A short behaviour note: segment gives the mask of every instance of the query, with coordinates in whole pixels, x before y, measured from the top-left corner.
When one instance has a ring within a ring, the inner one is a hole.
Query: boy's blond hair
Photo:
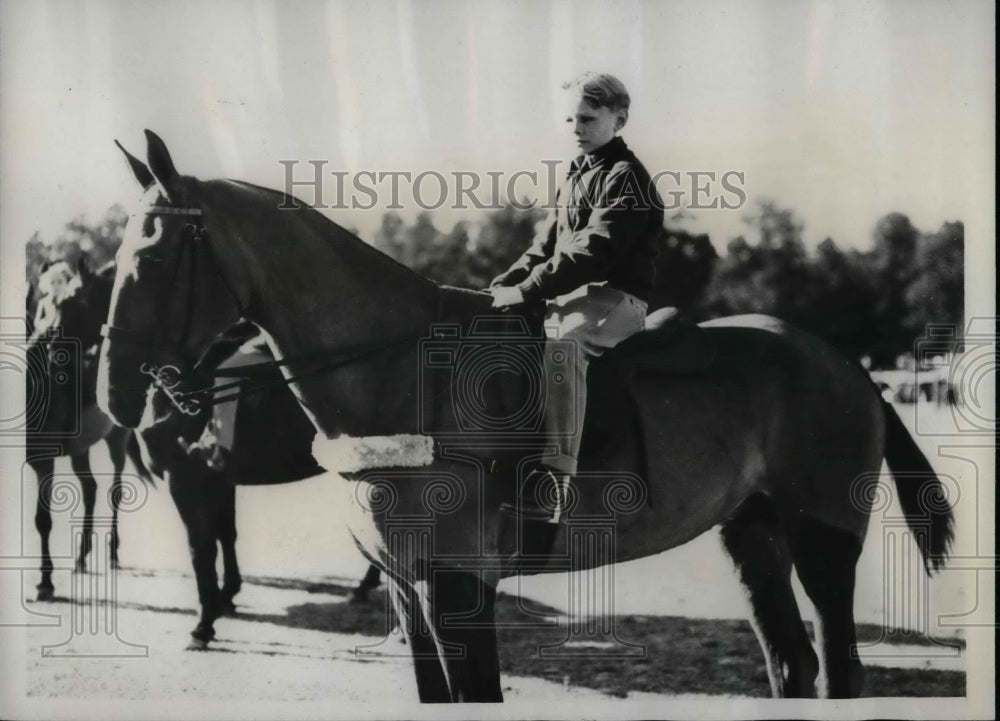
[[[630,97],[623,83],[617,78],[609,74],[592,72],[588,71],[581,74],[561,87],[565,90],[578,92],[592,107],[606,107],[613,111],[623,111],[628,112],[630,104]]]

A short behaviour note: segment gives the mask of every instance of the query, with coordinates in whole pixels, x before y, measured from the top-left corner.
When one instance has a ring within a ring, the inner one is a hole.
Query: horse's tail
[[[154,484],[155,478],[144,462],[138,441],[137,434],[133,431],[129,431],[126,446],[126,452],[140,478],[146,485]]]
[[[944,564],[954,537],[954,516],[941,482],[924,454],[919,448],[891,404],[883,400],[886,434],[885,459],[894,478],[901,507],[923,557],[925,569],[930,573],[939,570]]]

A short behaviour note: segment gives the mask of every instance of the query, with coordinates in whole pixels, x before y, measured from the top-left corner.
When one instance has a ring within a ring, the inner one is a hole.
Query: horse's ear
[[[147,160],[149,167],[156,182],[160,187],[167,199],[173,202],[179,200],[181,193],[181,179],[175,168],[165,144],[156,134],[147,129],[145,133],[148,142],[147,155]]]
[[[143,162],[129,153],[117,140],[113,141],[125,156],[127,160],[132,173],[136,180],[144,190],[148,189],[155,181],[152,174]]]

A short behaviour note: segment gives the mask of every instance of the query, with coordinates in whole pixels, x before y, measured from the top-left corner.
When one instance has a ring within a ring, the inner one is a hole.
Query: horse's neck
[[[238,193],[249,194],[259,206],[255,212],[235,212],[239,197],[230,197],[232,211],[221,218],[230,238],[239,238],[239,257],[232,257],[230,272],[250,274],[251,287],[247,315],[268,333],[275,356],[291,361],[284,369],[289,378],[306,373],[317,364],[296,364],[297,357],[426,332],[437,314],[438,286],[386,257],[313,210],[277,210],[280,197],[233,184],[219,184],[216,193]],[[386,410],[366,407],[378,393],[378,387],[394,379],[368,377],[359,366],[359,372],[351,377],[350,389],[329,374],[314,376],[295,383],[295,391],[321,431],[331,436],[343,431],[344,418],[355,418],[354,426],[363,425],[362,415]],[[226,241],[219,241],[219,252],[231,253]]]

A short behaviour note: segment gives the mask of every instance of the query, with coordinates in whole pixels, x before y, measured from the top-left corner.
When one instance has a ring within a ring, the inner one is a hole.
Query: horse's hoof
[[[77,562],[72,573],[77,574],[83,574],[87,573],[87,568],[85,563],[81,562]]]
[[[192,651],[202,651],[207,650],[209,645],[209,641],[204,640],[192,637],[187,646],[185,650]]]
[[[207,649],[210,642],[215,639],[215,631],[211,626],[204,622],[199,624],[194,631],[191,632],[191,640],[188,646],[188,650],[203,650]]]
[[[121,569],[122,567],[118,559],[112,559],[110,563],[110,567],[111,569],[116,571]]]
[[[54,588],[50,587],[38,587],[37,590],[36,600],[39,602],[44,602],[51,601],[54,597]]]

